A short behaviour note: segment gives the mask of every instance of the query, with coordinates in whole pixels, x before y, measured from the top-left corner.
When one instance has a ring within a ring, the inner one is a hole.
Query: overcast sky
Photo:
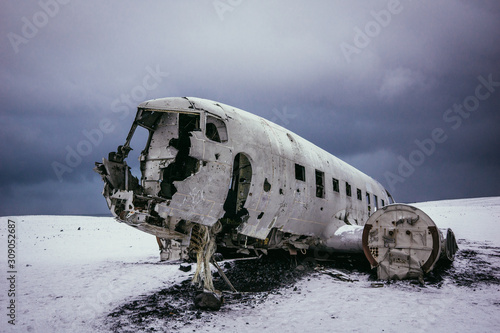
[[[91,168],[124,141],[134,117],[136,104],[148,99],[176,96],[195,96],[214,100],[240,108],[276,122],[328,151],[378,180],[401,202],[409,202],[500,195],[500,1],[437,1],[293,1],[289,0],[111,1],[42,0],[38,1],[2,1],[0,13],[1,43],[0,215],[39,214],[103,214],[109,212],[101,193],[103,182]]]

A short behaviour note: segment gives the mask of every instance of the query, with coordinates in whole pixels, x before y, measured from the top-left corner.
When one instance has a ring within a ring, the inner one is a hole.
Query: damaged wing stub
[[[418,208],[404,204],[394,204],[382,208],[370,216],[363,230],[362,242],[363,250],[372,267],[377,269],[378,278],[382,280],[422,278],[424,274],[430,272],[440,259],[452,260],[458,248],[453,232],[448,228],[445,238],[430,217]]]

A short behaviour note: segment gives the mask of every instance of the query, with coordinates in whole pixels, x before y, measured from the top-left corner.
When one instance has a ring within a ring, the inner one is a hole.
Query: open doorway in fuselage
[[[235,157],[233,165],[231,184],[224,206],[225,213],[224,218],[228,218],[237,221],[241,221],[242,217],[248,214],[248,210],[244,208],[250,189],[252,177],[252,166],[247,156],[242,153],[238,153]]]

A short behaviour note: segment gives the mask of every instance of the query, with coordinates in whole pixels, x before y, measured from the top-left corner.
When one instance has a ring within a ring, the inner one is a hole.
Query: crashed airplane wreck
[[[453,260],[457,247],[453,231],[438,229],[432,219],[419,209],[405,204],[395,203],[388,191],[377,181],[285,128],[245,111],[209,100],[189,97],[153,99],[139,105],[136,116],[125,142],[100,163],[96,163],[96,170],[102,177],[104,184],[103,194],[112,213],[119,221],[156,236],[163,245],[180,244],[181,249],[197,258],[198,264],[194,279],[207,290],[213,291],[210,263],[218,267],[213,255],[217,248],[233,249],[241,253],[266,254],[268,250],[281,249],[293,254],[320,251],[352,253],[363,253],[381,280],[419,278],[431,271],[440,259]],[[149,134],[139,158],[141,174],[140,180],[132,174],[126,160],[131,150],[131,140],[138,126],[146,129]]]

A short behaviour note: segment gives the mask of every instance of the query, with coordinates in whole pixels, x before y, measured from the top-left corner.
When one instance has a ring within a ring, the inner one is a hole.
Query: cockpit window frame
[[[228,132],[226,123],[220,118],[209,113],[207,113],[205,123],[205,135],[207,139],[211,141],[220,143],[224,143],[228,142]],[[212,125],[210,130],[212,134],[209,133],[209,125]]]

